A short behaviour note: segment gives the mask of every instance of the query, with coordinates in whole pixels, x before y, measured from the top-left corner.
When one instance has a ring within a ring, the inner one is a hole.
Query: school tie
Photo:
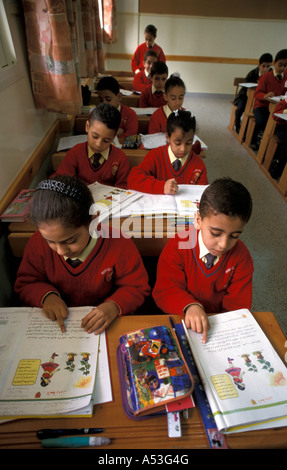
[[[284,75],[280,74],[278,75],[277,76],[278,80],[281,81],[283,77],[283,76]]]
[[[216,257],[216,256],[213,255],[209,253],[208,252],[205,256],[206,260],[205,265],[207,269],[209,269],[213,267],[213,263]]]
[[[74,268],[76,268],[83,262],[79,259],[73,259],[69,258],[66,261]]]
[[[99,162],[102,156],[101,153],[96,153],[91,157],[92,159],[92,165],[94,169],[95,169],[99,168],[100,164]]]
[[[177,159],[172,163],[173,169],[174,167],[175,172],[178,172],[180,170],[181,166],[181,161],[178,159]]]

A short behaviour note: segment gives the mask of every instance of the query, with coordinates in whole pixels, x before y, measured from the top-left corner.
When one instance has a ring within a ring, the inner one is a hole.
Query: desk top
[[[26,419],[8,422],[0,425],[0,449],[34,449],[41,448],[41,443],[36,436],[36,431],[45,428],[74,428],[101,427],[105,430],[101,435],[111,438],[111,445],[99,449],[209,449],[208,442],[198,407],[190,410],[188,419],[181,418],[182,430],[182,438],[168,438],[167,423],[166,415],[150,419],[139,421],[129,419],[125,414],[122,407],[120,388],[116,357],[119,335],[138,327],[153,326],[157,324],[164,324],[169,325],[169,315],[155,315],[139,316],[135,315],[120,318],[111,325],[108,331],[108,340],[112,386],[114,401],[106,404],[96,406],[93,418],[33,419]],[[234,434],[227,437],[228,448],[238,449],[257,448],[287,448],[287,427],[272,430],[254,431]],[[272,312],[258,312],[254,316],[282,359],[285,353],[285,338]],[[182,317],[174,316],[175,322],[180,322]]]

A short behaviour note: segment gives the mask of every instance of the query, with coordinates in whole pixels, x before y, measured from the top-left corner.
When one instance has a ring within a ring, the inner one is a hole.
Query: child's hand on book
[[[64,323],[64,319],[66,319],[68,315],[68,309],[65,303],[57,293],[50,292],[45,298],[43,302],[43,310],[46,316],[53,321],[57,320],[58,323],[62,332],[66,332],[65,324]]]
[[[116,318],[120,312],[119,308],[115,302],[111,301],[107,301],[92,309],[82,320],[82,326],[86,332],[91,333],[96,332],[94,333],[98,334],[102,333],[112,322]]]
[[[192,304],[186,309],[185,318],[185,324],[187,328],[189,328],[198,333],[202,333],[202,342],[205,343],[207,342],[207,333],[210,328],[210,324],[209,323],[208,318],[204,310],[200,305],[196,304]]]
[[[164,194],[169,195],[175,195],[178,190],[178,186],[176,180],[173,178],[166,181],[164,187]]]

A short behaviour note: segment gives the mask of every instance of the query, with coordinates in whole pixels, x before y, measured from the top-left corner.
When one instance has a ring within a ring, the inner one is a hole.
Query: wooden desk
[[[154,219],[141,217],[129,217],[131,218],[114,219],[112,226],[116,229],[121,229],[131,236],[131,237],[138,249],[141,256],[153,256],[158,257],[166,244],[178,231],[182,231],[185,227],[181,225],[174,226],[174,220],[170,218],[158,218]],[[34,226],[28,223],[20,222],[9,223],[9,230],[8,241],[12,252],[15,257],[22,258],[26,244],[36,230]]]
[[[41,443],[36,436],[36,431],[45,428],[78,428],[101,427],[105,430],[102,435],[111,438],[111,445],[97,449],[209,449],[208,443],[198,407],[190,411],[190,415],[187,420],[182,417],[181,421],[182,427],[182,438],[168,438],[167,423],[166,415],[140,421],[130,420],[125,414],[122,407],[120,387],[116,357],[119,335],[138,327],[156,326],[158,324],[170,325],[168,315],[157,315],[139,316],[135,315],[119,318],[108,328],[108,340],[112,386],[114,401],[109,403],[95,406],[93,418],[35,419],[26,419],[8,422],[0,425],[0,449],[41,449]],[[234,434],[227,437],[228,446],[232,449],[255,449],[287,448],[287,427],[272,430],[254,431]],[[274,347],[282,358],[286,352],[284,345],[286,340],[272,312],[256,312],[254,316]],[[174,316],[175,322],[180,322],[182,317]]]
[[[276,128],[276,122],[273,118],[273,113],[277,103],[271,99],[267,100],[270,101],[269,108],[269,117],[267,123],[265,127],[264,132],[256,157],[257,161],[261,164],[263,163],[267,147],[270,139],[274,133]]]
[[[238,140],[242,143],[244,139],[246,130],[248,125],[249,119],[253,109],[254,99],[254,95],[256,88],[256,87],[252,88],[248,88],[247,93],[247,100],[245,108],[242,119],[241,124],[240,130],[238,136]]]

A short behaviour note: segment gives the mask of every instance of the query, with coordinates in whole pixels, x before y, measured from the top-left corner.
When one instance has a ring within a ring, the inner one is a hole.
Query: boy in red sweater
[[[121,114],[121,122],[117,134],[118,139],[121,144],[124,142],[127,136],[136,135],[138,132],[138,118],[134,110],[120,102],[122,96],[120,91],[120,87],[118,81],[114,77],[108,76],[102,78],[98,83],[96,89],[101,103],[107,103],[113,105]]]
[[[136,50],[134,54],[132,59],[131,64],[132,71],[136,74],[144,69],[143,63],[145,54],[147,50],[151,50],[155,52],[159,61],[166,62],[165,54],[160,46],[155,43],[155,40],[157,36],[157,28],[153,25],[147,25],[144,31],[145,42],[139,45]]]
[[[276,54],[274,62],[274,69],[269,71],[260,78],[254,94],[254,103],[253,110],[256,122],[256,124],[252,140],[252,149],[257,150],[260,144],[258,141],[258,137],[263,134],[269,115],[269,103],[268,98],[285,94],[287,90],[287,49],[283,49]]]
[[[93,230],[93,217],[90,210],[94,202],[88,187],[76,177],[57,176],[53,178],[42,181],[38,186],[33,197],[30,215],[38,230],[28,242],[17,275],[15,290],[25,305],[41,307],[48,318],[58,321],[61,330],[65,332],[65,322],[69,307],[84,306],[93,306],[90,311],[82,320],[82,327],[89,333],[94,332],[98,334],[105,330],[114,319],[136,311],[150,291],[147,275],[137,248],[131,240],[123,237],[112,238],[108,230],[102,227],[101,231]]]
[[[152,66],[157,60],[157,56],[155,52],[151,50],[147,50],[144,57],[144,70],[141,71],[134,76],[133,83],[133,90],[138,92],[142,92],[145,88],[152,84],[151,79],[151,70]]]
[[[168,68],[164,62],[157,61],[152,65],[151,72],[151,80],[152,84],[145,88],[141,93],[139,101],[139,108],[154,107],[159,107],[165,105],[166,101],[164,95],[164,91],[165,83],[167,79],[168,75]]]
[[[153,292],[153,296],[157,305],[166,313],[184,315],[186,327],[202,334],[202,341],[206,343],[209,326],[207,313],[217,313],[244,308],[251,309],[253,264],[250,253],[243,243],[238,239],[251,215],[252,209],[252,200],[250,194],[243,185],[228,178],[224,178],[213,181],[203,192],[199,206],[199,210],[195,217],[194,226],[190,230],[181,232],[171,239],[163,250],[158,263],[157,279]]]
[[[165,87],[164,97],[166,101],[166,105],[162,106],[155,111],[150,118],[149,123],[148,134],[161,133],[166,133],[167,125],[167,120],[171,113],[179,109],[184,109],[182,107],[184,99],[185,93],[185,85],[183,81],[178,75],[172,75],[166,80]],[[193,145],[192,149],[194,153],[198,154],[202,157],[205,157],[204,150],[202,149],[199,141],[196,141]]]
[[[167,121],[167,136],[168,144],[164,146],[152,149],[147,154],[142,162],[131,170],[128,179],[128,188],[147,193],[156,194],[168,194],[175,195],[178,189],[178,184],[197,184],[204,185],[208,184],[206,167],[201,158],[192,151],[194,137],[196,124],[195,118],[189,111],[179,110],[171,113]]]
[[[130,168],[127,157],[123,151],[111,144],[115,137],[121,121],[121,113],[112,105],[103,103],[96,107],[91,114],[89,121],[86,122],[87,142],[78,144],[69,150],[60,165],[55,174],[60,175],[76,175],[87,184],[91,184],[97,181],[103,184],[119,187],[125,189]]]

